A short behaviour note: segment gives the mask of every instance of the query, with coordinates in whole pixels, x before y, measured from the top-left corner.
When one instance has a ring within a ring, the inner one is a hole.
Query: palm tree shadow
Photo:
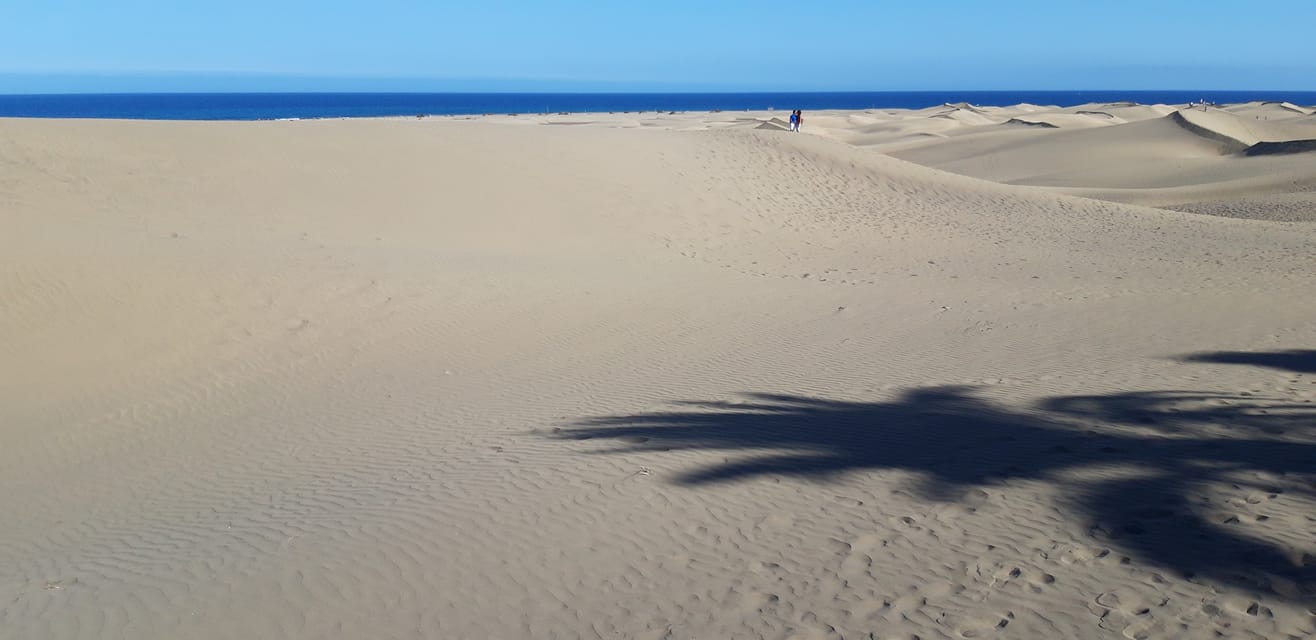
[[[1182,575],[1240,588],[1272,590],[1289,599],[1316,595],[1316,550],[1287,549],[1282,543],[1257,537],[1214,519],[1220,506],[1201,503],[1205,485],[1249,483],[1248,478],[1279,478],[1263,489],[1289,493],[1289,500],[1316,495],[1316,408],[1248,398],[1176,392],[1054,398],[1029,411],[1013,410],[982,399],[962,387],[917,388],[889,402],[851,402],[786,395],[748,394],[743,403],[684,402],[674,411],[595,418],[557,432],[557,438],[606,439],[620,443],[600,453],[682,450],[718,450],[744,453],[725,462],[686,471],[673,481],[687,486],[704,486],[766,475],[821,479],[860,470],[899,470],[913,474],[918,495],[930,501],[952,501],[973,488],[1004,484],[1015,478],[1047,480],[1064,488],[1067,506],[1089,523],[1089,533],[1143,560]],[[1071,470],[1119,465],[1131,471],[1110,480],[1076,480]]]
[[[1285,370],[1297,373],[1316,373],[1316,350],[1295,350],[1260,352],[1226,351],[1197,353],[1181,358],[1185,362],[1231,364],[1241,364]]]

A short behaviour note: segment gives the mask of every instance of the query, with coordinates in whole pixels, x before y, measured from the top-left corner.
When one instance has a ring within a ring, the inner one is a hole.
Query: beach
[[[0,638],[1137,638],[1302,637],[1316,633],[1316,108],[1282,103],[1189,106],[1106,103],[1078,107],[945,105],[922,110],[805,111],[802,133],[787,132],[786,112],[584,114],[237,122],[0,119],[0,514]]]

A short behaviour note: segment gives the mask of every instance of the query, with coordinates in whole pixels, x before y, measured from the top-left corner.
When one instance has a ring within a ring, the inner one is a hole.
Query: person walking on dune
[[[799,111],[795,110],[790,114],[789,119],[789,126],[788,130],[793,132],[798,130],[798,121]]]
[[[794,131],[799,132],[802,126],[803,119],[802,112],[803,111],[797,110],[795,112],[795,126]]]

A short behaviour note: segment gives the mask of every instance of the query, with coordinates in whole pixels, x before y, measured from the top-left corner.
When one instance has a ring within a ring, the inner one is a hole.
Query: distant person
[[[798,132],[801,130],[803,120],[802,111],[796,109],[795,116],[796,114],[795,131]]]
[[[798,130],[798,119],[799,111],[797,110],[791,113],[789,117],[789,131],[793,132]]]

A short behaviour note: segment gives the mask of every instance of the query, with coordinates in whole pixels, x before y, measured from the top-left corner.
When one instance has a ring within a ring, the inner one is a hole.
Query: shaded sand
[[[759,128],[775,114],[636,114],[468,119],[197,123],[0,120],[0,486],[0,638],[1131,638],[1302,637],[1316,633],[1316,240],[1311,225],[1209,216],[1072,197],[1058,189],[1147,191],[1232,189],[1230,198],[1294,198],[1248,162],[1300,174],[1312,156],[1244,157],[1153,108],[1093,104],[1080,110],[943,108],[917,112],[806,113],[804,135]],[[1163,139],[1188,158],[1167,175],[1220,176],[1208,185],[1126,181],[1144,175],[1115,166],[1070,176],[1065,163],[1138,162],[1144,138]],[[1018,169],[938,153],[916,136],[1018,162]],[[901,156],[1048,188],[1000,184],[926,167],[880,153]],[[1091,152],[1057,155],[1064,139],[1083,140]]]

